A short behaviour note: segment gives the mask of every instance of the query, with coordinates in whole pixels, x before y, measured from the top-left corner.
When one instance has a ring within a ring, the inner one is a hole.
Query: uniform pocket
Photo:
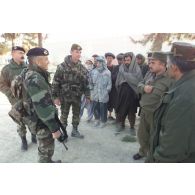
[[[52,137],[51,131],[50,133],[49,129],[45,128],[46,129],[41,129],[37,130],[37,139],[41,139],[50,138]]]

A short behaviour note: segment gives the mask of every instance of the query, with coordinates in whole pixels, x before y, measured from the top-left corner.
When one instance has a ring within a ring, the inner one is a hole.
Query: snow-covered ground
[[[55,153],[53,159],[60,159],[66,163],[126,163],[135,162],[131,156],[137,152],[139,146],[137,142],[130,143],[122,142],[121,140],[124,136],[128,134],[128,127],[122,134],[115,136],[114,131],[115,127],[114,124],[109,124],[105,127],[101,129],[99,128],[94,128],[92,123],[86,123],[86,114],[85,112],[79,127],[80,131],[86,136],[83,140],[77,139],[70,136],[67,145],[70,150],[66,151],[62,144],[61,144],[56,141]],[[9,103],[6,97],[0,92],[0,149],[0,162],[9,163],[15,162],[16,163],[31,163],[37,162],[37,145],[31,143],[30,134],[28,130],[27,137],[29,146],[28,151],[24,152],[21,151],[20,148],[21,141],[17,133],[15,124],[12,120],[7,114],[10,109]],[[72,115],[70,112],[69,120],[70,124],[67,129],[69,136],[71,131],[71,123]],[[136,122],[136,129],[137,127],[138,119]],[[144,162],[142,160],[136,162]]]

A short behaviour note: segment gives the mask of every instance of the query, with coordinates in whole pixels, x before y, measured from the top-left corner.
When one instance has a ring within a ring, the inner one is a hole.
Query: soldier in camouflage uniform
[[[34,123],[35,130],[37,135],[38,143],[38,154],[39,158],[38,162],[44,163],[55,162],[62,162],[60,161],[52,161],[52,157],[54,153],[54,139],[62,137],[61,136],[59,123],[56,120],[56,114],[57,114],[55,106],[52,100],[51,91],[51,86],[49,82],[49,74],[47,71],[49,62],[48,59],[49,52],[43,48],[34,48],[29,50],[27,54],[29,63],[29,67],[25,74],[23,83],[26,94],[26,98],[22,98],[24,99],[23,105],[24,103],[25,110],[28,114],[30,119],[32,120],[32,124]]]
[[[24,62],[24,57],[25,51],[22,47],[16,46],[12,48],[12,58],[9,64],[3,67],[0,78],[0,91],[6,95],[8,99],[12,106],[19,101],[18,100],[16,97],[14,97],[11,91],[11,84],[15,77],[21,73],[24,68],[26,68],[26,66]],[[22,141],[21,149],[23,150],[27,150],[28,147],[26,137],[26,133],[27,133],[25,125],[23,121],[18,125],[17,130],[17,131]],[[33,133],[32,135],[32,142],[35,143],[36,143],[36,137]]]
[[[57,106],[61,105],[61,121],[65,128],[67,127],[67,120],[70,108],[72,106],[73,115],[72,120],[72,124],[73,126],[71,135],[72,137],[83,138],[84,136],[79,133],[78,128],[79,123],[80,119],[79,117],[81,104],[81,98],[82,94],[85,94],[88,102],[89,100],[90,94],[89,90],[87,74],[87,69],[82,65],[80,60],[81,52],[82,48],[77,44],[73,44],[71,48],[71,55],[69,55],[65,58],[64,62],[59,65],[58,66],[56,71],[54,77],[52,85],[52,90],[53,96],[55,100],[54,101]]]

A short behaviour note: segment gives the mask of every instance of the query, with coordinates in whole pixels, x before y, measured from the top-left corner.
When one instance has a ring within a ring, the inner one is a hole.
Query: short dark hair
[[[188,72],[194,69],[195,69],[195,62],[186,61],[182,59],[182,58],[178,56],[168,55],[168,57],[172,64],[175,64],[179,69],[182,73]]]
[[[123,59],[128,58],[126,57],[130,57],[132,61],[132,59],[134,54],[132,53],[134,52],[128,52],[123,55]]]

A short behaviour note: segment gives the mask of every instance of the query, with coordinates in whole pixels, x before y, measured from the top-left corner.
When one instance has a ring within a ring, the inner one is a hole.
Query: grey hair
[[[38,56],[28,56],[28,63],[31,65],[35,64],[36,60],[37,60]]]

